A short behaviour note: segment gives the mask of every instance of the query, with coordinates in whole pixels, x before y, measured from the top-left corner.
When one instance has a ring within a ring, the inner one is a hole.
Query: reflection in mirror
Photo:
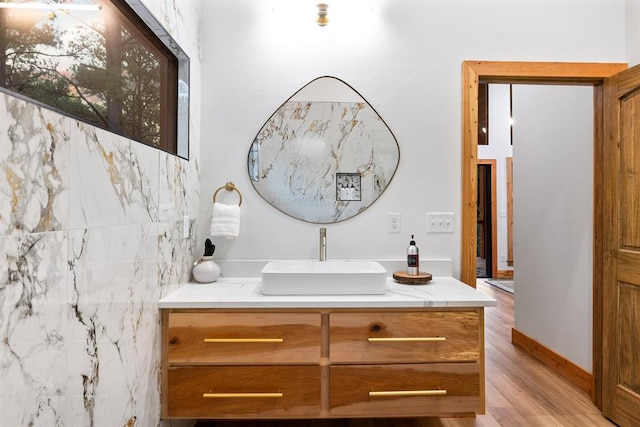
[[[346,220],[365,210],[381,195],[390,182],[398,166],[400,153],[398,143],[390,129],[370,104],[350,86],[337,78],[325,76],[311,81],[280,106],[260,129],[251,146],[248,157],[249,174],[254,188],[271,205],[290,216],[312,223],[331,223]]]

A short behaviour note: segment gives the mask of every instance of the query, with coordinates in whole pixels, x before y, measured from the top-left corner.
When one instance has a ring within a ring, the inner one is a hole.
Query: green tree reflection
[[[160,145],[161,83],[161,62],[135,29],[126,27],[114,8],[105,4],[101,10],[93,12],[47,11],[0,9],[0,86],[60,110],[80,119],[155,147]]]

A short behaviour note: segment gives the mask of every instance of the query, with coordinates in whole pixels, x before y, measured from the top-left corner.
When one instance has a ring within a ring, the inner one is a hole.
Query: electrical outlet
[[[400,233],[401,231],[401,214],[399,213],[389,213],[388,216],[388,232],[393,233]]]
[[[427,233],[454,233],[454,214],[445,212],[443,213],[427,213]]]

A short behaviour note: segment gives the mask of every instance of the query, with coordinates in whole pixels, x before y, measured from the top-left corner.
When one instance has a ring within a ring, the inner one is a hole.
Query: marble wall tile
[[[162,23],[165,28],[180,45],[184,49],[186,48],[185,44],[197,42],[199,25],[193,25],[200,22],[200,9],[199,2],[180,0],[142,0],[145,5],[158,20]]]
[[[67,260],[66,256],[67,238],[66,231],[0,237],[0,403],[0,426],[45,426],[66,425],[66,335]]]
[[[188,161],[166,153],[160,152],[159,157],[159,222],[182,220],[184,215],[194,218],[198,216],[199,198],[200,194],[199,175],[197,167],[197,161]]]
[[[159,247],[158,270],[159,292],[159,298],[176,289],[179,284],[188,282],[191,278],[191,273],[194,261],[198,259],[203,254],[204,246],[200,249],[198,245],[200,241],[194,235],[196,228],[196,220],[190,220],[190,238],[184,240],[183,236],[182,221],[161,223],[159,225],[158,242]]]
[[[69,229],[75,229],[153,222],[158,220],[158,161],[159,151],[155,149],[83,123],[76,122],[71,131],[70,190]]]
[[[60,115],[15,97],[0,93],[0,236],[4,235],[64,230],[68,224],[68,197],[69,123]]]
[[[189,279],[196,252],[195,226],[199,210],[199,60],[198,55],[199,1],[173,0],[143,0],[191,56],[190,160],[181,159],[0,92],[0,426],[152,426],[173,427],[194,425],[192,420],[160,420],[160,315],[157,304],[160,296]],[[186,240],[182,235],[182,216],[189,215],[190,235]]]
[[[136,224],[129,226],[109,227],[69,231],[69,297],[68,390],[69,418],[77,425],[107,426],[126,425],[129,419],[152,420],[157,418],[160,410],[159,403],[160,325],[158,306],[157,266],[158,250],[158,224]]]

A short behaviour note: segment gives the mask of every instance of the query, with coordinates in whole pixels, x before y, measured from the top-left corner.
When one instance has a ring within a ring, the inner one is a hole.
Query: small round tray
[[[421,272],[417,275],[408,275],[406,271],[398,271],[394,272],[392,276],[395,281],[402,284],[415,285],[420,285],[428,283],[432,279],[432,275],[427,272]]]

